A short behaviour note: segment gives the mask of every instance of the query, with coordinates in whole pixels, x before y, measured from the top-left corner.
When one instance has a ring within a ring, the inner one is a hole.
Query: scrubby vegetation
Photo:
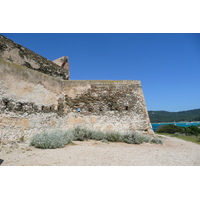
[[[74,137],[73,136],[70,131],[67,133],[61,130],[55,130],[55,131],[48,133],[46,132],[42,134],[37,134],[32,137],[30,143],[31,146],[35,146],[36,148],[49,149],[61,148],[65,146],[66,144],[71,143]]]
[[[169,124],[167,125],[163,125],[158,127],[156,131],[156,132],[163,133],[178,134],[178,133],[180,134],[184,134],[188,136],[193,135],[198,136],[199,133],[200,135],[200,128],[197,127],[193,125],[188,127],[183,127],[177,126],[173,124]]]
[[[156,137],[157,138],[153,138],[151,141],[152,143],[159,144],[163,144],[162,140],[160,138]]]
[[[151,140],[151,138],[149,136],[145,135],[143,135],[135,133],[136,134],[127,134],[122,136],[122,138],[123,142],[131,144],[140,144],[144,142],[150,142]]]
[[[73,141],[81,141],[90,140],[88,139],[96,140],[104,142],[123,142],[131,144],[140,144],[144,142],[154,143],[158,144],[162,144],[162,140],[158,138],[152,138],[149,136],[136,133],[131,133],[123,135],[119,133],[115,132],[104,133],[100,131],[95,131],[87,129],[83,129],[78,127],[74,129],[69,131],[56,130],[52,132],[34,135],[31,139],[30,145],[35,147],[37,148],[48,149],[61,148],[70,143]]]
[[[182,127],[177,126],[173,124],[167,124],[169,125],[164,125],[157,128],[156,133],[179,138],[184,140],[189,141],[200,144],[200,128],[196,126]]]

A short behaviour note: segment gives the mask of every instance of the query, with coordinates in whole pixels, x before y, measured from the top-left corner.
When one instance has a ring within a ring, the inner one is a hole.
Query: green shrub
[[[142,139],[143,142],[148,143],[151,141],[151,136],[147,135],[141,135]]]
[[[167,125],[163,125],[158,127],[156,131],[156,132],[163,133],[168,133],[172,134],[177,133],[182,133],[186,132],[184,128],[185,127],[180,127],[173,124],[169,124]]]
[[[141,135],[140,135],[136,133],[131,133],[133,134],[126,134],[122,136],[122,141],[126,143],[133,144],[141,144],[143,141]]]
[[[112,142],[122,142],[122,135],[121,134],[112,132],[113,133],[107,133],[106,136],[106,140]]]
[[[92,131],[92,134],[91,139],[99,141],[104,141],[105,140],[106,142],[107,139],[106,134],[100,131]]]
[[[149,143],[151,140],[151,136],[137,133],[132,133],[128,134],[122,135],[122,141],[126,143],[133,144],[139,144],[144,143],[142,142]]]
[[[103,140],[107,140],[107,134],[104,133],[100,131],[93,131],[91,130],[78,127],[77,127],[72,131],[73,133],[75,142],[76,141],[82,141],[91,139],[99,141]]]
[[[72,138],[76,141],[82,141],[87,140],[92,138],[92,132],[86,129],[83,129],[79,127],[77,127],[72,131],[73,133],[74,138]]]
[[[158,137],[151,139],[150,143],[151,142],[152,143],[159,144],[163,144],[163,141],[159,138]]]
[[[34,135],[31,139],[30,145],[34,146],[37,148],[48,149],[61,148],[65,146],[67,144],[73,141],[82,141],[90,139],[106,142],[123,142],[131,144],[140,144],[144,142],[153,142],[159,144],[161,144],[159,140],[154,138],[152,141],[150,136],[136,133],[134,133],[122,135],[120,133],[114,132],[104,133],[100,131],[94,131],[78,127],[70,131],[68,131],[56,130],[52,132]]]
[[[61,148],[65,146],[67,144],[73,141],[73,135],[69,132],[65,132],[61,130],[55,130],[55,131],[47,133],[48,132],[41,134],[37,134],[32,137],[30,143],[31,146],[35,146],[36,148],[49,149]]]
[[[95,131],[95,130],[93,131],[91,130],[78,127],[76,127],[72,132],[74,136],[74,140],[77,141],[82,141],[91,139],[100,141],[101,140],[106,139],[106,134],[100,131]]]
[[[169,124],[167,125],[163,125],[158,127],[156,131],[157,132],[162,133],[177,134],[184,134],[188,136],[193,135],[199,136],[197,135],[200,134],[200,128],[197,128],[199,127],[193,125],[188,127],[180,127],[173,124]]]
[[[192,125],[192,126],[187,127],[189,131],[189,133],[192,135],[196,135],[197,137],[199,133],[200,135],[200,128],[199,128],[196,126]]]
[[[101,141],[117,142],[124,142],[132,144],[139,144],[143,142],[150,142],[151,138],[150,136],[136,133],[132,134],[121,135],[121,134],[116,132],[112,132],[104,133],[100,131],[94,131],[86,129],[83,129],[79,127],[78,127],[73,130],[74,140],[77,140],[82,141],[90,139]]]

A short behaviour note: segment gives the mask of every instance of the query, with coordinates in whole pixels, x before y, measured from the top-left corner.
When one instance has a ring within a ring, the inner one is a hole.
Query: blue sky
[[[200,94],[199,90],[200,82],[200,34],[187,34],[179,33],[175,34],[153,33],[145,33],[141,34],[137,33],[113,33],[99,34],[95,33],[91,34],[83,33],[65,33],[57,34],[55,33],[25,34],[4,33],[3,35],[47,58],[53,60],[63,56],[69,56],[71,75],[71,80],[141,80],[145,99],[148,110],[153,110],[180,111],[200,108]]]

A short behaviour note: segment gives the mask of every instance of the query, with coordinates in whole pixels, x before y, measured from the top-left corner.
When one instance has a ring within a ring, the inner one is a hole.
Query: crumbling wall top
[[[28,49],[16,43],[2,35],[0,35],[0,58],[19,65],[25,66],[31,69],[36,70],[54,77],[59,77],[65,80],[69,80],[69,67],[67,68],[59,65],[47,59]]]

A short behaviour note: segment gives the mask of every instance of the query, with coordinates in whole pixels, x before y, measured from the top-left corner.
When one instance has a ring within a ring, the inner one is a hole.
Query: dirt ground
[[[180,139],[163,136],[163,144],[154,144],[144,143],[139,145],[133,144],[105,142],[91,140],[82,142],[83,141],[76,141],[72,144],[68,145],[63,148],[57,149],[39,149],[29,146],[28,143],[20,143],[16,145],[4,145],[0,153],[0,165],[3,166],[200,166],[200,145],[185,141]]]

